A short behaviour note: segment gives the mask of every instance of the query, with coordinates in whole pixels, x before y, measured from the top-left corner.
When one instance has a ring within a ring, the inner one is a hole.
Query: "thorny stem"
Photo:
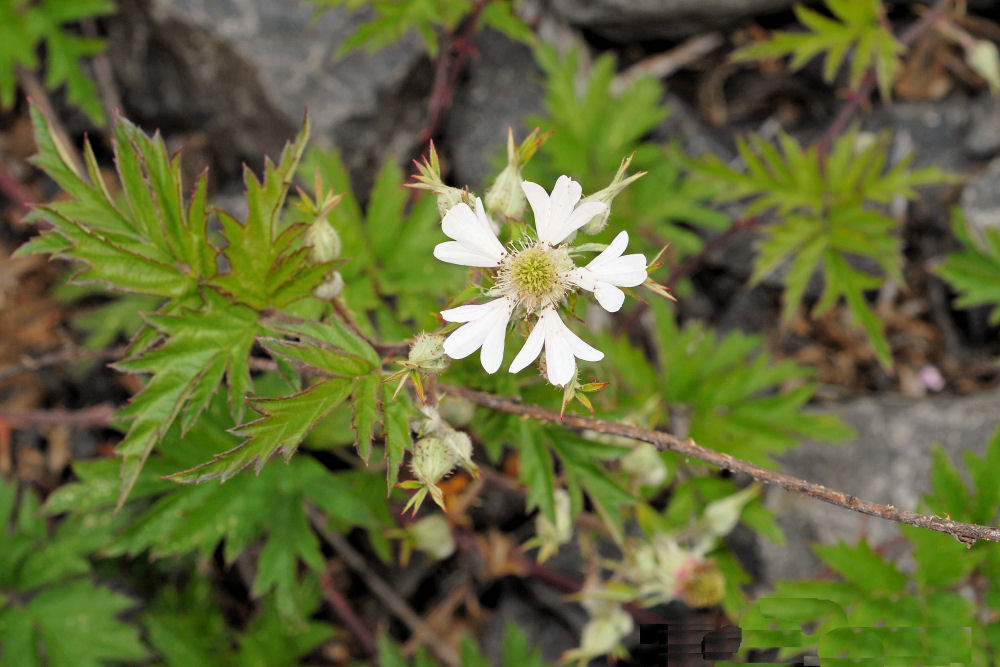
[[[458,29],[445,33],[441,38],[438,58],[436,63],[431,95],[428,105],[428,119],[420,134],[421,144],[425,147],[438,131],[444,111],[450,103],[454,88],[461,70],[472,51],[471,42],[482,12],[489,0],[477,0]]]
[[[454,386],[441,386],[442,391],[456,397],[490,409],[536,419],[545,422],[648,442],[662,451],[672,451],[731,471],[745,474],[761,482],[782,487],[786,490],[815,498],[840,507],[875,517],[949,534],[969,547],[978,540],[1000,542],[1000,528],[971,524],[931,515],[925,515],[856,498],[852,495],[783,473],[773,471],[701,446],[689,439],[685,440],[664,432],[588,417],[570,414],[560,416],[559,412],[536,406],[523,404],[514,399]]]

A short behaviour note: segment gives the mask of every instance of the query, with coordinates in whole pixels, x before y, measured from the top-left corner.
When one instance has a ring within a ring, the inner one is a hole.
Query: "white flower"
[[[537,358],[544,345],[547,377],[553,385],[564,386],[574,378],[576,371],[575,357],[588,361],[598,361],[605,357],[603,353],[584,342],[565,325],[553,307],[542,308],[538,321],[511,365],[510,372],[517,373]]]
[[[451,240],[437,245],[433,255],[441,261],[465,266],[495,269],[492,278],[493,286],[484,294],[495,298],[487,303],[461,306],[441,312],[444,321],[464,323],[449,335],[443,345],[444,352],[453,359],[463,359],[479,349],[481,362],[487,373],[495,373],[502,363],[507,325],[516,312],[518,317],[538,316],[538,320],[509,369],[516,374],[538,357],[544,347],[547,379],[554,385],[565,386],[576,376],[576,358],[598,362],[604,354],[581,340],[561,321],[557,310],[564,302],[566,295],[577,288],[592,291],[600,304],[609,312],[619,311],[625,296],[619,288],[639,285],[646,280],[646,259],[640,254],[622,256],[629,236],[623,231],[609,247],[584,267],[577,267],[565,240],[586,223],[607,212],[608,204],[602,201],[580,202],[582,191],[580,184],[567,176],[560,176],[549,195],[540,185],[526,181],[519,183],[534,213],[536,238],[517,239],[506,249],[499,240],[481,200],[476,197],[474,209],[465,203],[457,203],[443,216],[442,229]]]
[[[506,329],[515,305],[514,301],[506,296],[486,303],[462,306],[440,312],[444,321],[465,323],[449,335],[444,344],[444,352],[454,359],[461,359],[467,357],[477,349],[482,348],[480,359],[485,370],[491,374],[497,371],[502,362]]]
[[[475,267],[493,268],[499,265],[506,253],[486,215],[481,199],[477,197],[475,202],[476,208],[475,212],[465,203],[456,204],[445,215],[442,221],[442,229],[446,235],[455,240],[438,244],[434,249],[434,256],[440,260],[449,263]]]
[[[577,206],[582,194],[582,186],[568,176],[559,176],[550,197],[541,186],[532,182],[522,181],[521,186],[534,214],[538,240],[554,246],[558,245],[574,232],[595,217],[604,213],[608,207],[605,203],[596,201],[586,202]]]
[[[617,312],[624,302],[625,294],[619,287],[633,287],[642,284],[647,277],[645,256],[641,254],[622,255],[628,243],[628,233],[622,230],[615,238],[610,245],[585,267],[575,269],[567,278],[574,284],[594,293],[596,299],[604,309],[610,312]]]

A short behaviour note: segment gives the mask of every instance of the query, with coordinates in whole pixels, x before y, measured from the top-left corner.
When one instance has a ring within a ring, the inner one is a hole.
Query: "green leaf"
[[[229,272],[213,278],[210,283],[236,300],[260,311],[273,303],[279,291],[298,272],[306,269],[307,251],[297,243],[305,229],[305,225],[293,225],[283,228],[280,223],[281,215],[286,196],[308,140],[310,125],[307,116],[297,137],[285,147],[278,165],[267,160],[263,182],[259,181],[249,168],[244,169],[244,183],[246,187],[247,217],[243,224],[225,212],[218,212],[224,236],[228,242],[224,252],[229,264]],[[323,271],[317,275],[311,274],[311,281],[316,284],[322,281]]]
[[[266,543],[258,558],[257,569],[251,592],[255,596],[261,596],[272,590],[276,590],[276,603],[279,614],[286,618],[296,618],[299,614],[295,591],[298,579],[297,562],[301,560],[314,570],[321,570],[325,564],[318,541],[309,524],[301,498],[292,495],[288,501],[272,507],[271,530]]]
[[[437,33],[444,31],[450,31],[457,27],[458,23],[473,8],[470,0],[409,0],[405,3],[392,0],[375,0],[365,5],[369,9],[368,20],[357,27],[354,33],[343,41],[335,54],[340,57],[363,46],[368,52],[375,52],[402,39],[408,33],[414,31],[419,34],[428,53],[432,57],[437,54]],[[352,10],[358,9],[359,4],[354,0],[309,0],[319,5],[327,7],[346,7]]]
[[[83,580],[76,580],[38,592],[23,608],[9,608],[0,612],[0,645],[17,647],[12,652],[18,665],[48,665],[52,667],[99,667],[107,661],[132,662],[146,659],[148,654],[135,629],[117,620],[116,616],[134,604],[128,597]],[[45,663],[40,660],[34,648],[24,645],[33,638],[44,646]]]
[[[405,394],[401,394],[393,400],[391,394],[391,388],[387,385],[383,385],[384,421],[384,427],[386,450],[387,476],[387,496],[391,493],[398,480],[398,472],[406,451],[412,450],[413,445],[409,423],[409,419],[415,412]]]
[[[126,437],[117,447],[123,457],[121,503],[127,497],[147,457],[179,414],[183,414],[182,423],[188,428],[207,405],[225,373],[229,379],[231,409],[236,416],[242,413],[245,394],[249,387],[248,355],[257,331],[255,313],[243,307],[226,305],[217,297],[206,291],[207,302],[204,310],[184,312],[179,315],[151,315],[146,319],[167,338],[166,344],[116,364],[116,368],[130,372],[153,373],[152,377],[146,385],[116,417],[131,421]]]
[[[90,144],[85,142],[84,155],[89,183],[79,175],[66,147],[61,146],[48,120],[33,106],[31,110],[38,150],[32,161],[51,176],[68,195],[68,199],[37,208],[32,217],[46,219],[55,229],[21,249],[19,253],[48,252],[86,264],[73,278],[78,283],[97,283],[115,291],[143,293],[178,299],[195,294],[200,280],[215,273],[214,254],[205,240],[207,217],[203,205],[206,178],[200,177],[191,209],[185,207],[180,176],[180,155],[169,157],[160,136],[151,139],[121,117],[116,119],[114,149],[124,196],[122,205],[115,201],[107,188]],[[64,238],[64,243],[54,242],[54,233]]]
[[[804,409],[815,390],[810,369],[788,361],[775,363],[763,347],[762,338],[733,331],[721,339],[695,321],[679,329],[670,308],[655,302],[650,305],[655,319],[657,366],[650,367],[644,355],[636,353],[628,340],[623,339],[616,344],[602,344],[619,384],[619,407],[654,416],[674,414],[682,417],[684,430],[699,444],[766,466],[775,466],[771,455],[794,448],[804,436],[834,442],[850,438],[853,432],[834,416],[805,413]],[[653,394],[672,408],[669,413],[650,401]]]
[[[331,319],[325,322],[312,322],[308,321],[294,322],[275,320],[266,320],[261,323],[265,328],[275,332],[299,337],[303,339],[310,339],[317,344],[325,344],[338,348],[364,360],[373,368],[380,367],[381,361],[377,352],[366,342],[349,330],[336,319]]]
[[[710,155],[697,160],[685,159],[685,164],[695,172],[725,185],[718,197],[719,201],[747,200],[747,215],[776,214],[777,220],[763,228],[751,280],[754,284],[785,267],[782,318],[787,321],[797,312],[812,277],[821,270],[826,288],[811,312],[814,317],[822,314],[843,298],[856,322],[866,332],[882,365],[889,369],[893,361],[882,323],[865,301],[865,292],[882,286],[883,274],[902,284],[902,257],[898,238],[894,234],[899,222],[882,212],[885,204],[898,195],[914,199],[916,186],[954,182],[956,178],[935,169],[910,170],[906,158],[887,170],[888,136],[881,135],[871,142],[861,142],[857,128],[849,129],[834,141],[828,156],[821,155],[815,146],[803,149],[790,135],[779,133],[777,147],[757,136],[737,142],[745,169],[737,169]],[[858,258],[878,268],[857,269],[848,258]]]
[[[380,393],[381,377],[375,373],[358,379],[352,399],[352,426],[356,434],[356,440],[355,445],[359,455],[367,465],[371,451],[371,445],[376,424],[380,422]]]
[[[959,294],[955,302],[956,306],[964,308],[986,305],[993,306],[989,318],[992,324],[1000,323],[1000,230],[989,228],[983,229],[982,238],[977,237],[963,217],[960,209],[956,207],[952,214],[952,228],[956,236],[967,248],[963,251],[950,253],[941,264],[935,268],[935,273],[947,281]]]
[[[734,60],[741,61],[778,57],[791,56],[791,67],[796,70],[803,67],[816,56],[825,53],[823,76],[829,82],[833,82],[848,53],[852,54],[849,77],[849,87],[857,88],[866,72],[873,68],[883,100],[888,100],[895,77],[900,67],[899,56],[906,48],[885,28],[880,0],[827,0],[828,9],[835,15],[833,19],[800,5],[794,8],[799,21],[807,28],[806,32],[778,32],[767,41],[755,43],[737,50],[733,55]]]
[[[521,481],[526,486],[527,496],[527,509],[539,508],[549,520],[555,523],[554,486],[554,473],[552,460],[541,428],[526,421],[520,421],[517,428],[519,435],[519,473]]]
[[[368,374],[372,370],[372,366],[365,360],[356,356],[337,351],[321,345],[283,341],[275,338],[260,338],[259,341],[269,352],[318,370],[330,375],[344,377],[356,377]]]
[[[46,56],[45,86],[52,91],[65,86],[67,101],[83,110],[96,125],[104,124],[105,114],[96,87],[81,65],[82,59],[104,51],[104,40],[82,37],[65,30],[64,25],[84,19],[110,14],[115,11],[115,4],[109,0],[82,0],[75,2],[64,0],[42,0],[35,2],[24,0],[13,0],[0,4],[0,108],[10,108],[14,102],[16,67],[21,66],[33,71],[38,65],[36,54],[43,43]]]
[[[853,547],[842,542],[837,545],[814,545],[814,550],[823,562],[849,581],[864,589],[871,591],[897,592],[902,590],[906,583],[906,577],[891,563],[886,561],[869,546],[863,539]]]
[[[214,455],[213,460],[170,476],[172,480],[185,483],[196,483],[211,479],[219,479],[224,482],[252,464],[258,474],[271,456],[280,451],[285,460],[289,459],[305,436],[315,425],[343,402],[354,388],[354,382],[347,379],[334,378],[317,383],[303,392],[279,399],[258,399],[253,402],[253,408],[263,416],[236,428],[234,432],[247,439],[230,450]]]

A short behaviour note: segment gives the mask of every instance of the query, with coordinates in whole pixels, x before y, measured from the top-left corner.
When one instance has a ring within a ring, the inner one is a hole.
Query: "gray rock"
[[[624,42],[640,40],[681,38],[707,30],[728,28],[751,16],[789,9],[796,3],[792,0],[553,0],[552,9],[561,19],[578,27],[585,28],[607,39]]]
[[[443,143],[448,146],[452,169],[451,179],[456,185],[469,187],[481,194],[490,183],[485,180],[498,171],[490,161],[495,156],[504,157],[500,150],[506,140],[508,127],[513,128],[516,142],[526,135],[526,117],[544,110],[542,81],[543,75],[528,46],[512,41],[500,33],[487,29],[476,35],[476,52],[469,61],[465,81],[456,93],[442,129]]]
[[[994,158],[985,169],[973,178],[962,190],[960,201],[961,208],[971,228],[982,238],[985,228],[1000,228],[1000,158]]]
[[[996,393],[912,401],[896,397],[867,398],[820,410],[838,415],[858,431],[856,440],[838,445],[809,442],[782,457],[782,471],[872,501],[915,511],[922,495],[930,491],[930,463],[933,444],[939,443],[957,463],[964,449],[981,454],[1000,419],[1000,396]],[[777,488],[767,488],[765,502],[775,512],[789,542],[783,548],[760,540],[766,586],[778,579],[795,579],[816,576],[823,566],[808,546],[812,541],[830,545],[842,540],[852,544],[864,533],[872,544],[883,543],[900,534],[896,523],[872,518]]]
[[[943,100],[900,102],[878,107],[864,123],[865,128],[872,131],[889,130],[892,134],[892,144],[890,148],[890,162],[895,163],[908,154],[913,153],[912,167],[935,166],[940,169],[960,172],[968,166],[969,162],[963,147],[972,117],[972,107],[968,97],[961,94],[954,94]]]
[[[972,106],[972,119],[965,138],[964,147],[967,153],[973,157],[983,159],[989,159],[1000,153],[1000,99],[990,95],[984,95]]]
[[[109,28],[111,55],[129,113],[168,130],[195,126],[206,131],[216,154],[258,165],[263,152],[276,157],[285,141],[294,135],[308,106],[316,144],[338,145],[353,176],[371,178],[377,165],[389,157],[406,158],[413,149],[425,111],[431,69],[416,35],[410,35],[377,53],[354,52],[340,59],[334,55],[338,46],[364,18],[333,9],[314,16],[314,8],[306,3],[277,3],[266,0],[125,0]]]

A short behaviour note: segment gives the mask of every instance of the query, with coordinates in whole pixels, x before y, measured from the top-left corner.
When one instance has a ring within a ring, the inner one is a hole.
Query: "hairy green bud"
[[[446,354],[443,348],[445,337],[437,334],[421,333],[415,338],[410,350],[407,361],[407,366],[417,371],[430,375],[437,375],[446,369],[450,363],[450,359]]]

